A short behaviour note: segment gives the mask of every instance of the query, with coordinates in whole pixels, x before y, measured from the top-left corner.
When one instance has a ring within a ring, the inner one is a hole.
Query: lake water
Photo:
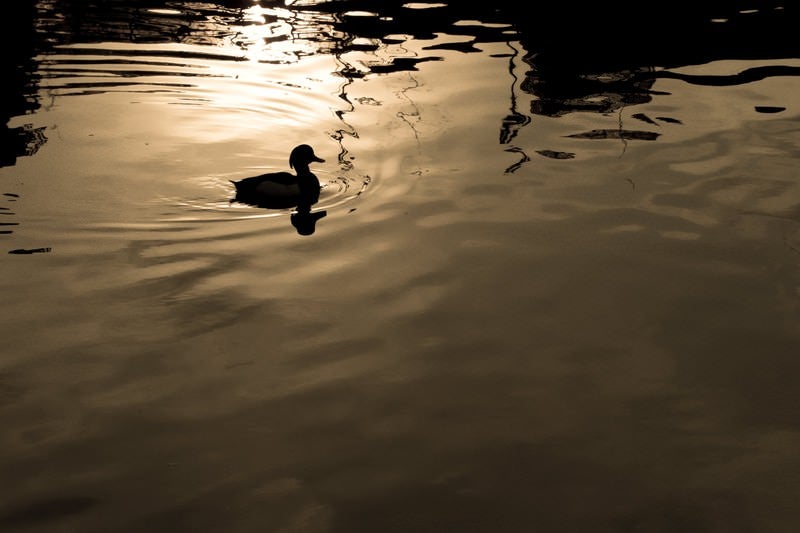
[[[575,66],[548,58],[509,1],[492,10],[427,3],[303,2],[76,2],[43,0],[10,22],[31,30],[3,65],[12,86],[4,92],[6,119],[0,186],[0,285],[3,297],[0,355],[0,530],[17,532],[624,532],[791,532],[800,525],[800,155],[800,53],[778,47],[753,54],[697,53],[698,61]],[[305,142],[326,162],[311,165],[323,186],[312,229],[293,226],[292,209],[268,210],[234,202],[231,180],[287,168],[289,151]],[[784,15],[781,6],[702,18],[712,28]],[[599,58],[620,60],[621,47],[604,42],[582,45]]]

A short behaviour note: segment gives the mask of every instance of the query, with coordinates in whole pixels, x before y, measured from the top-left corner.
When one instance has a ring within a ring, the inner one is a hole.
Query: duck
[[[280,209],[284,208],[297,207],[300,211],[309,212],[311,206],[318,201],[321,187],[319,181],[309,168],[312,162],[324,163],[325,160],[317,156],[311,146],[307,144],[300,144],[291,151],[289,158],[289,167],[295,170],[296,174],[286,171],[267,173],[235,181],[231,179],[236,191],[235,198],[231,200],[264,208]]]

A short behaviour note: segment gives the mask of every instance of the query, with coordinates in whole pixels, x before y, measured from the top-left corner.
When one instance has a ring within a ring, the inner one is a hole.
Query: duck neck
[[[314,176],[311,172],[308,164],[296,164],[295,167],[296,173],[298,177],[309,176],[309,175]]]

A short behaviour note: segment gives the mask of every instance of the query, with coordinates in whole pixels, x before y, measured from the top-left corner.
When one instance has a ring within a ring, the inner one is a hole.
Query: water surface
[[[0,283],[4,297],[0,359],[0,479],[0,527],[12,531],[506,532],[533,531],[793,531],[799,522],[800,479],[797,375],[800,349],[800,53],[761,41],[754,56],[708,49],[669,58],[655,48],[652,63],[574,36],[596,58],[588,64],[565,63],[555,40],[544,42],[505,1],[492,10],[424,3],[317,2],[105,2],[102,6],[49,0],[21,19],[32,31],[10,66],[16,89],[2,107],[8,118],[0,179]],[[288,151],[304,142],[327,160],[312,167],[323,184],[314,233],[302,236],[291,223],[292,209],[266,210],[234,202],[231,180],[288,167]],[[685,20],[722,32],[758,23],[783,29],[782,7],[764,2],[756,12],[699,13]]]

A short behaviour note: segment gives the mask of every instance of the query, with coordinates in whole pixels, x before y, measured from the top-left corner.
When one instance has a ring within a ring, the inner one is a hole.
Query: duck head
[[[303,144],[295,147],[291,152],[289,162],[290,168],[307,167],[312,162],[324,162],[325,160],[316,156],[311,146]]]

